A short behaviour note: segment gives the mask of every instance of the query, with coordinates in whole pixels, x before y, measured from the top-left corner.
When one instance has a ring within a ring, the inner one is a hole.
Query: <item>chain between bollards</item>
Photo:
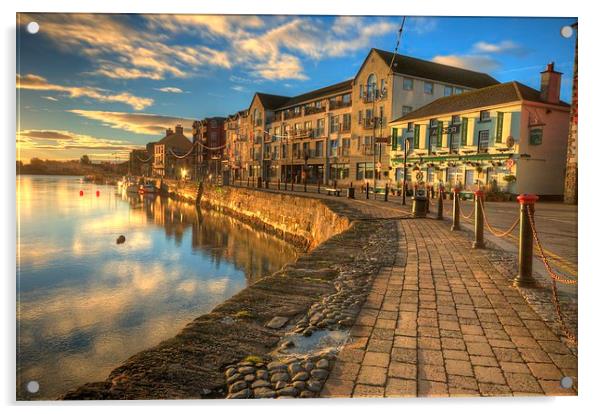
[[[471,247],[475,249],[485,247],[484,242],[484,236],[483,232],[484,228],[483,223],[483,211],[482,206],[483,191],[479,190],[474,191],[474,210],[475,214],[474,221],[474,241]]]
[[[453,188],[453,193],[452,198],[453,196],[452,218],[452,225],[451,229],[452,231],[456,231],[460,229],[460,215],[459,192],[460,192],[459,188]]]

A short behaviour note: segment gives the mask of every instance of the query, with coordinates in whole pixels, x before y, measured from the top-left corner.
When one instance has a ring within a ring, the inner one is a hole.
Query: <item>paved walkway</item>
[[[334,368],[322,392],[321,397],[365,397],[547,395],[576,395],[577,359],[556,335],[531,308],[520,293],[509,284],[510,274],[504,274],[490,261],[487,251],[470,249],[470,241],[465,235],[449,231],[448,223],[424,220],[397,220],[401,235],[398,246],[395,264],[379,273],[368,298],[351,332],[351,341],[341,350]],[[570,376],[575,382],[574,388],[560,388],[560,378]]]

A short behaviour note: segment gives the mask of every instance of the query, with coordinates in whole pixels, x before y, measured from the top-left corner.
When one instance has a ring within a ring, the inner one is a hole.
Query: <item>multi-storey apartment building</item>
[[[569,125],[569,105],[559,100],[561,74],[555,71],[552,62],[542,74],[541,87],[539,91],[517,82],[507,82],[458,95],[440,98],[391,122],[393,140],[391,155],[397,183],[403,181],[404,157],[407,153],[406,178],[410,188],[414,183],[421,185],[445,185],[448,189],[457,186],[471,190],[485,186],[515,194],[530,193],[546,196],[558,196],[563,194],[568,129]]]
[[[301,180],[329,182],[336,180],[342,184],[352,181],[376,180],[378,185],[392,178],[389,155],[391,144],[388,122],[412,111],[440,97],[458,94],[499,83],[489,75],[379,50],[372,49],[353,79],[332,85],[293,97],[256,93],[248,110],[249,143],[245,151],[239,151],[232,161],[232,165],[239,165],[244,172],[237,177],[260,177],[264,179]]]
[[[213,117],[193,122],[193,144],[197,144],[194,151],[195,165],[195,172],[194,177],[216,176],[220,175],[222,171],[222,164],[226,140],[226,132],[224,126],[225,118],[221,117]]]

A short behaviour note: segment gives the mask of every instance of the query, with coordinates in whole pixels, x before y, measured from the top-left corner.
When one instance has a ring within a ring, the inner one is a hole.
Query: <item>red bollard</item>
[[[474,207],[475,211],[474,224],[474,240],[471,248],[485,248],[484,239],[483,230],[484,232],[483,223],[483,218],[482,199],[484,194],[482,190],[474,191]]]
[[[452,221],[452,226],[450,230],[455,231],[460,229],[460,214],[459,195],[460,189],[458,188],[453,188],[453,196]]]
[[[520,287],[536,287],[537,283],[532,275],[533,247],[533,231],[529,217],[529,213],[533,218],[535,203],[539,197],[535,195],[527,194],[521,194],[516,198],[520,204],[519,242],[519,261],[518,265],[519,269],[518,274],[514,280],[513,285]]]

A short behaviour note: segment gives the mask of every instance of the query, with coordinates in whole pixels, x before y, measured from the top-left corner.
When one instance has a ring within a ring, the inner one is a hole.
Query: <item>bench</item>
[[[329,196],[333,194],[339,197],[341,192],[341,189],[335,188],[325,188],[326,193],[329,195]]]

